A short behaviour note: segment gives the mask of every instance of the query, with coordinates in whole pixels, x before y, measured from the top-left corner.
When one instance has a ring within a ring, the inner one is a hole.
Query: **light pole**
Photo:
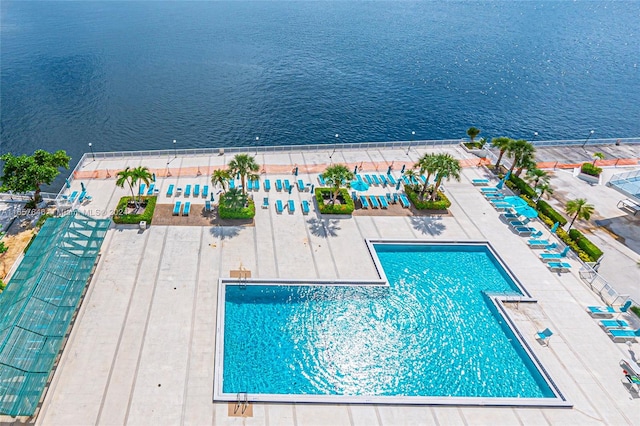
[[[332,159],[332,157],[335,152],[337,148],[338,147],[334,147],[334,148],[332,152],[329,156],[330,159]],[[336,141],[336,145],[339,137],[339,134],[335,134]]]
[[[92,143],[88,143],[88,145],[91,151],[93,161],[94,159],[95,161],[95,155],[92,147]]]
[[[415,131],[412,131],[411,134],[411,138],[410,143],[407,150],[406,155],[408,155],[414,139],[415,133]]]
[[[174,152],[174,158],[177,158],[177,152],[176,141],[174,138],[173,142]]]
[[[590,131],[585,141],[582,145],[583,150],[586,144],[589,140],[590,138],[595,132],[594,130],[590,130]]]
[[[537,131],[535,132],[534,133],[534,140],[536,140],[538,136],[539,135]]]

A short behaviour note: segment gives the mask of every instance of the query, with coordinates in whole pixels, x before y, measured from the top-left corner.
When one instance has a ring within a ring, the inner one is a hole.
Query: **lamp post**
[[[582,145],[583,150],[586,144],[589,140],[590,138],[595,132],[594,130],[590,130],[590,131],[585,141]]]
[[[92,147],[92,143],[88,143],[88,145],[91,151],[93,161],[94,159],[95,161],[95,155]]]
[[[406,152],[406,155],[408,155],[414,139],[415,133],[415,131],[412,131],[411,134],[411,138],[410,143]]]
[[[174,158],[177,158],[177,152],[176,141],[174,138],[173,142],[174,152]]]
[[[329,156],[330,159],[332,159],[332,157],[335,152],[337,148],[338,147],[334,147],[334,148],[332,152]],[[339,134],[335,134],[336,141],[336,145],[339,137]]]

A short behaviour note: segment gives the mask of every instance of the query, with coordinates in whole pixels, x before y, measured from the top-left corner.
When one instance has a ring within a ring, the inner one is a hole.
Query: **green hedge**
[[[451,201],[447,198],[445,194],[438,190],[438,200],[432,201],[419,200],[419,193],[409,186],[405,186],[405,192],[413,205],[419,210],[447,210],[451,205]]]
[[[577,229],[571,229],[569,232],[569,237],[574,241],[575,241],[579,248],[589,255],[592,261],[595,262],[603,255],[603,252]]]
[[[529,186],[524,180],[518,177],[511,173],[508,183],[507,181],[507,186],[512,189],[516,189],[522,194],[527,196],[532,199],[536,198],[537,194],[534,189]]]
[[[221,219],[251,219],[255,217],[255,202],[251,199],[247,199],[247,207],[237,208],[230,208],[225,205],[224,193],[220,197],[218,207],[218,214]]]
[[[329,200],[333,189],[329,188],[315,188],[315,198],[321,214],[335,214],[348,215],[352,214],[355,209],[355,205],[354,201],[349,194],[347,189],[343,188],[340,188],[340,196],[345,202],[345,204],[330,204],[332,203],[325,204],[325,200]]]
[[[151,223],[157,200],[157,196],[145,196],[141,198],[147,202],[144,212],[140,214],[117,214],[118,213],[127,211],[127,205],[131,197],[122,197],[119,202],[115,210],[116,214],[115,213],[112,218],[115,223],[122,224],[137,224],[142,221],[144,221],[149,225]]]
[[[640,307],[635,306],[631,306],[630,310],[638,317],[640,318]]]
[[[546,202],[541,199],[537,201],[536,206],[535,206],[540,213],[546,216],[554,222],[559,222],[561,227],[567,223],[567,219],[559,213],[550,205]]]
[[[581,172],[585,174],[597,177],[599,177],[602,171],[602,168],[598,167],[591,163],[583,163],[581,167]]]

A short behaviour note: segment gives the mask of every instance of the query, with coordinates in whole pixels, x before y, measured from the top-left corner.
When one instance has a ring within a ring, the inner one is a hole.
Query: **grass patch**
[[[131,197],[122,197],[118,203],[113,217],[113,221],[118,224],[137,224],[142,221],[144,221],[149,225],[151,223],[157,200],[157,196],[143,196],[142,201],[147,203],[143,212],[138,214],[131,214],[127,213],[128,209],[127,207],[128,203],[131,199]]]
[[[321,214],[333,214],[348,215],[352,214],[355,209],[355,205],[354,201],[349,194],[347,189],[343,188],[340,188],[336,204],[331,204],[330,200],[333,189],[329,188],[315,188],[315,195],[318,207]]]
[[[437,199],[433,201],[429,200],[419,200],[419,193],[415,191],[411,186],[405,186],[405,192],[413,205],[416,209],[421,210],[447,210],[451,205],[451,201],[447,198],[445,194],[438,190]]]
[[[591,163],[583,163],[581,167],[581,173],[596,177],[599,177],[602,171],[602,168],[598,167]]]
[[[237,208],[233,208],[226,205],[225,198],[225,194],[221,194],[218,207],[218,214],[221,219],[253,219],[255,216],[255,202],[251,199],[247,199],[247,205],[243,207]]]

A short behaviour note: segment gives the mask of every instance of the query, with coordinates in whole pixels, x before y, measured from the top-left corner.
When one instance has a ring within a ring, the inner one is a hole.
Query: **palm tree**
[[[214,187],[219,184],[222,188],[223,192],[226,192],[227,188],[227,185],[231,178],[231,175],[229,171],[224,169],[216,169],[212,174],[211,178],[211,182]]]
[[[439,188],[443,179],[453,178],[460,182],[461,165],[459,161],[449,154],[436,154],[437,159],[435,161],[437,166],[436,169],[437,176],[432,196],[432,200],[436,200]]]
[[[525,140],[521,139],[513,142],[509,146],[507,152],[508,155],[513,158],[513,162],[510,169],[512,173],[515,168],[527,163],[523,159],[531,161],[535,152],[535,147],[530,143]],[[523,169],[521,167],[520,171]]]
[[[139,166],[130,171],[132,178],[132,186],[135,186],[138,182],[142,181],[147,185],[149,185],[152,179],[152,174],[147,167]],[[138,201],[140,201],[140,194],[138,197]]]
[[[331,204],[335,204],[339,192],[344,183],[352,181],[355,177],[355,175],[346,165],[336,164],[326,168],[322,176],[326,183],[332,188],[331,197]]]
[[[547,183],[542,183],[537,186],[537,190],[539,194],[538,198],[535,200],[537,201],[541,199],[546,193],[548,199],[550,195],[553,195],[554,191],[552,187]]]
[[[549,174],[545,171],[537,168],[529,168],[525,176],[525,181],[533,185],[534,190],[537,189],[539,184],[548,184],[550,180]]]
[[[229,163],[229,170],[231,175],[240,174],[243,195],[246,191],[246,186],[245,184],[247,179],[257,179],[257,173],[260,169],[260,166],[256,162],[254,157],[247,154],[237,154]]]
[[[577,199],[568,201],[565,207],[565,212],[569,215],[574,215],[567,231],[569,231],[573,224],[576,219],[580,219],[589,220],[591,216],[594,211],[594,205],[588,204],[586,199],[581,198]]]
[[[116,176],[117,177],[116,184],[117,187],[124,188],[125,182],[130,187],[131,193],[131,198],[135,203],[135,196],[133,190],[133,178],[130,167],[127,168],[118,172]]]
[[[506,137],[498,137],[492,139],[491,144],[495,148],[499,149],[499,155],[495,165],[495,170],[498,170],[502,158],[504,154],[509,148],[509,147],[514,141],[513,139]]]
[[[479,133],[480,135],[481,130],[474,127],[470,127],[466,132],[470,139],[472,145],[474,142],[475,137],[477,137]]]
[[[595,163],[598,159],[602,160],[606,157],[605,156],[602,152],[596,152],[592,154],[592,156],[594,159],[593,163],[592,163],[595,167]]]
[[[426,172],[427,174],[426,179],[419,197],[423,199],[428,186],[428,183],[431,176],[436,170],[436,155],[434,154],[426,153],[415,163],[414,168],[418,168],[420,172],[420,175],[422,175]]]
[[[527,170],[531,169],[535,169],[537,166],[534,153],[527,152],[523,155],[520,160],[518,164],[518,168],[514,174],[519,177],[525,167]]]
[[[224,205],[231,209],[240,209],[246,206],[247,200],[247,196],[237,188],[232,188],[224,194]]]

